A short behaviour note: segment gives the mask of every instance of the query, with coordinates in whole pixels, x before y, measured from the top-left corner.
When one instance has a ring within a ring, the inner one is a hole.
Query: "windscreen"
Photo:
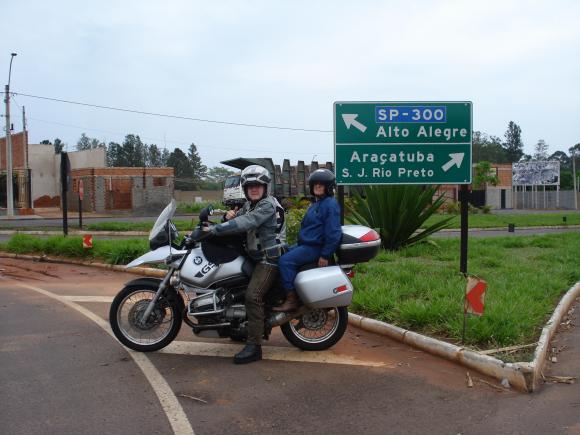
[[[159,231],[163,230],[163,228],[168,219],[172,218],[176,210],[176,203],[173,198],[171,201],[161,213],[157,219],[149,235],[149,240],[151,241]]]
[[[224,187],[226,188],[230,188],[238,186],[240,181],[240,176],[238,175],[234,176],[231,176],[226,179]]]

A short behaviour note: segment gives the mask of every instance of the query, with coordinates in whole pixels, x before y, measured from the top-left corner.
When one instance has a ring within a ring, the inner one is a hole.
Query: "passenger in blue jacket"
[[[294,280],[300,267],[308,263],[317,262],[318,267],[324,267],[328,265],[330,260],[340,244],[342,234],[340,218],[340,206],[333,196],[334,192],[335,177],[333,173],[327,169],[317,169],[310,176],[308,181],[311,193],[314,199],[302,221],[298,237],[298,245],[293,246],[288,252],[280,257],[279,264],[279,271],[286,294],[286,300],[281,306],[273,308],[273,311],[291,311],[297,309],[301,303],[294,288]]]

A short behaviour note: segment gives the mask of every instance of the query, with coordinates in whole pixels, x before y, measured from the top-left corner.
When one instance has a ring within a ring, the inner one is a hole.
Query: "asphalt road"
[[[62,217],[54,218],[36,217],[38,218],[23,218],[10,219],[4,218],[0,219],[0,229],[13,229],[24,228],[47,227],[55,227],[55,229],[61,229],[63,220]],[[116,215],[107,217],[91,217],[83,216],[83,226],[91,223],[114,222],[155,222],[157,216],[138,216]],[[189,214],[187,215],[176,215],[173,219],[180,220],[188,220],[197,218],[197,214]],[[69,225],[73,225],[78,226],[79,221],[77,215],[71,216],[69,214],[68,221]]]
[[[88,267],[52,264],[0,258],[0,418],[3,434],[150,433],[247,434],[289,433],[376,434],[392,433],[429,434],[580,434],[580,385],[547,384],[537,393],[531,395],[497,389],[477,379],[484,379],[474,372],[475,386],[469,389],[465,384],[466,369],[385,338],[350,328],[342,341],[330,351],[312,353],[294,350],[277,332],[264,349],[268,359],[245,366],[232,365],[231,356],[240,347],[224,339],[198,339],[184,326],[175,343],[162,352],[147,354],[129,352],[108,334],[107,318],[110,299],[132,275]],[[557,346],[561,346],[557,364],[546,369],[546,373],[578,376],[580,369],[580,329],[573,328],[558,335]]]

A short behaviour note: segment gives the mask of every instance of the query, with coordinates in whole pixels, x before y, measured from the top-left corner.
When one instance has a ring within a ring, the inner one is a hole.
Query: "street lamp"
[[[8,83],[5,87],[6,119],[6,140],[7,172],[6,185],[7,183],[7,216],[10,217],[14,216],[13,201],[13,191],[12,168],[12,148],[10,124],[10,97],[9,90],[11,75],[11,70],[13,58],[18,55],[16,53],[11,53],[10,65],[9,70]]]

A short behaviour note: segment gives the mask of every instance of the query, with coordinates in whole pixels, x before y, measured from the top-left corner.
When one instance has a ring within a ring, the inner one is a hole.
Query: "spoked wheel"
[[[329,348],[338,342],[345,332],[348,322],[348,311],[346,307],[333,307],[335,308],[315,309],[311,309],[299,317],[281,326],[281,330],[288,341],[298,348],[305,350],[324,350]]]
[[[144,314],[150,302],[154,297],[158,288],[154,287],[142,286],[136,287],[130,286],[124,288],[114,299],[110,308],[109,319],[114,334],[121,343],[134,350],[144,352],[156,351],[168,345],[177,335],[182,324],[183,302],[177,294],[170,298],[160,297],[147,320],[143,321]]]

